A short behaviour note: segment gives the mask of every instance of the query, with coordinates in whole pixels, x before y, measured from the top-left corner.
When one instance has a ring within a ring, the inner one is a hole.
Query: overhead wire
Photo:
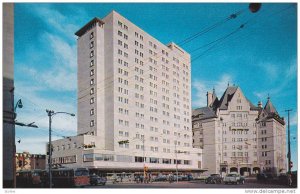
[[[219,41],[214,41],[208,44],[216,43],[208,49],[203,52],[199,55],[192,59],[192,61],[195,61],[203,56],[206,56],[207,53],[212,50],[232,35],[238,32],[239,31],[237,28],[236,30],[228,34],[223,37],[219,38],[222,39],[218,42]],[[261,23],[262,20],[256,21],[255,21],[262,12],[259,13],[248,20],[243,24],[239,27],[244,27],[247,24],[251,23],[252,24],[248,26],[253,26],[257,24],[257,23]],[[267,20],[271,18],[272,18],[272,16],[279,14],[295,6],[292,4],[282,9],[272,12],[271,13],[264,17]],[[250,35],[251,35],[251,33],[247,34]],[[244,29],[248,29],[250,28],[246,28]],[[201,49],[202,47],[198,48]],[[241,37],[244,35],[240,36]],[[241,29],[243,28],[239,28]]]
[[[220,26],[222,24],[223,24],[232,19],[234,19],[238,16],[244,12],[244,10],[241,10],[237,12],[232,14],[229,16],[224,20],[222,20],[197,33],[196,34],[189,37],[180,42],[179,45],[183,45],[188,43],[196,38],[197,38],[207,33],[213,29]],[[94,85],[96,85],[106,81],[107,80],[112,78],[113,77],[109,77],[107,78],[103,78],[105,79],[101,80]],[[151,56],[142,61],[145,63],[146,62],[150,62],[148,60],[154,56]],[[78,91],[78,93],[82,92],[85,90],[90,89],[90,86],[82,90]],[[79,95],[77,100],[78,100],[90,94],[88,93],[82,97],[79,97]],[[162,56],[164,56],[161,54],[156,57],[157,59]],[[116,82],[116,79],[113,80],[108,83],[114,83],[115,80]],[[135,65],[132,65],[132,67],[135,67]],[[148,70],[147,70],[145,71],[150,71]],[[132,70],[133,72],[133,69]]]

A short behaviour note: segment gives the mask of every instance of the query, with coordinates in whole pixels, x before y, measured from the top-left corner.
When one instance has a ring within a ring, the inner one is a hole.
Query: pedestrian
[[[289,186],[292,186],[292,178],[291,173],[288,173],[288,182]]]
[[[174,175],[170,174],[168,176],[169,183],[172,183],[173,181],[173,176]]]

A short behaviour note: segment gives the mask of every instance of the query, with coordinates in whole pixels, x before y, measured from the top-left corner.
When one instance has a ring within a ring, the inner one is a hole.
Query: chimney
[[[262,102],[260,100],[258,103],[258,107],[261,108],[262,108]]]
[[[213,94],[211,92],[207,92],[207,107],[209,107],[212,103],[213,98]]]

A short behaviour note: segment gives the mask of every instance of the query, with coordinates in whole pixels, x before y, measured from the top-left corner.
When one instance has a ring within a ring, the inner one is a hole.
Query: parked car
[[[97,175],[90,175],[90,184],[93,185],[105,185],[107,181],[106,177],[101,177]]]
[[[183,180],[183,176],[182,175],[178,175],[178,181],[182,181]],[[177,181],[177,175],[173,175],[173,180],[176,181]]]
[[[223,178],[222,178],[220,174],[211,174],[210,176],[205,179],[205,183],[207,184],[211,184],[222,183]]]
[[[244,184],[245,182],[245,178],[240,175],[241,174],[235,173],[230,173],[226,175],[224,179],[224,183],[226,184],[230,183],[237,184]]]
[[[263,181],[267,180],[268,177],[267,176],[265,173],[259,173],[261,174],[257,174],[256,177],[257,181]]]
[[[183,175],[182,177],[182,181],[189,181],[193,180],[193,176],[190,174],[186,175]]]
[[[166,181],[167,180],[167,176],[165,175],[159,175],[155,177],[154,180],[155,181]]]

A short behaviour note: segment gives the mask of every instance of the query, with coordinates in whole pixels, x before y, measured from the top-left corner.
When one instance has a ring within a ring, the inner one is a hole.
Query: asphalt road
[[[171,183],[167,182],[157,182],[146,184],[142,183],[115,183],[117,184],[108,183],[104,186],[88,186],[84,188],[88,188],[94,189],[109,188],[109,189],[116,188],[138,188],[142,189],[149,188],[188,188],[192,189],[207,188],[227,188],[232,189],[236,188],[245,189],[268,188],[291,188],[283,185],[265,184],[254,182],[247,182],[243,185],[239,184],[239,185],[228,184],[230,185],[220,184],[206,184],[203,182],[196,181],[192,181],[190,182],[175,182]]]

